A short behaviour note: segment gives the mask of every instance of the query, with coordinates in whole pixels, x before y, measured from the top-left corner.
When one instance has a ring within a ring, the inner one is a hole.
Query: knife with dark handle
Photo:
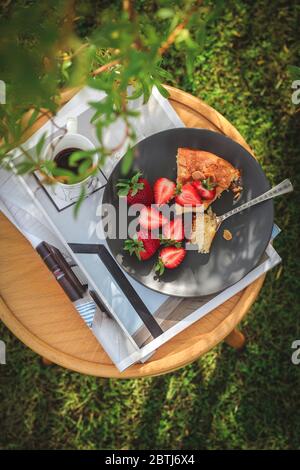
[[[82,298],[83,296],[81,292],[68,276],[64,270],[61,265],[54,256],[52,251],[47,243],[43,241],[36,248],[36,250],[50,271],[51,271],[55,278],[67,295],[72,302],[75,302]]]
[[[47,243],[46,243],[49,249],[53,254],[54,257],[58,262],[70,280],[83,297],[87,289],[86,286],[82,285],[78,279],[62,254],[57,248]]]
[[[74,253],[89,254],[97,254],[121,289],[153,337],[155,338],[161,335],[163,331],[147,307],[137,293],[121,269],[105,246],[101,244],[91,244],[69,243],[70,248],[72,249]]]

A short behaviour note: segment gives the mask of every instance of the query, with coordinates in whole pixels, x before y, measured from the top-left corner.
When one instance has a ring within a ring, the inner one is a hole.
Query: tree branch
[[[190,20],[191,16],[195,13],[202,2],[202,0],[197,0],[196,3],[191,9],[184,20],[174,29],[166,40],[161,46],[158,51],[160,55],[163,55],[168,49],[175,41],[181,31],[186,27]]]
[[[105,64],[98,68],[94,71],[92,73],[93,76],[95,76],[103,72],[104,72],[110,68],[120,63],[120,60],[118,59],[114,59],[116,60],[111,61],[106,64]]]
[[[132,0],[123,0],[123,10],[128,13],[128,16],[130,20],[134,20],[136,15],[135,16],[135,11],[134,9]]]
[[[184,20],[174,29],[166,40],[161,46],[158,51],[159,55],[163,55],[168,49],[175,41],[180,32],[185,28],[190,20],[191,16],[195,13],[202,2],[202,0],[197,0],[195,5],[191,9]],[[121,59],[116,59],[103,65],[91,73],[94,76],[106,71],[110,68],[121,63]],[[133,8],[132,2],[129,0],[123,0],[123,7],[124,11],[127,11],[129,15],[129,19],[134,19],[135,15]]]

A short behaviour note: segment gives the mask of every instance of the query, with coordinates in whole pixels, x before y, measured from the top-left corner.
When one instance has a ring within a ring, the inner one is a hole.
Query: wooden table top
[[[45,358],[61,366],[86,374],[104,377],[115,377],[128,378],[164,374],[191,362],[215,346],[230,333],[246,314],[258,295],[264,280],[263,276],[158,349],[149,361],[144,364],[135,364],[122,373],[118,371],[91,332],[86,326],[73,306],[29,243],[1,212],[0,217],[0,317],[7,327],[26,345]],[[186,126],[210,129],[227,135],[242,145],[251,152],[250,148],[235,128],[220,114],[202,101],[178,89],[167,87],[170,93],[170,102]],[[195,300],[185,299],[181,305],[192,311],[196,307]],[[62,104],[74,95],[75,90],[71,90],[62,95]]]

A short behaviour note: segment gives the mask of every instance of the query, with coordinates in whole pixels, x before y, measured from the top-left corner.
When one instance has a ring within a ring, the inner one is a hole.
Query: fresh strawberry
[[[144,206],[141,211],[139,218],[139,222],[142,228],[146,230],[150,230],[150,231],[158,228],[167,223],[168,221],[166,217],[154,207],[148,207]]]
[[[116,185],[119,188],[118,193],[118,197],[127,197],[127,201],[128,205],[139,204],[150,205],[153,201],[153,192],[150,184],[147,179],[141,177],[143,173],[138,172],[130,179],[120,179]]]
[[[129,239],[125,240],[124,246],[124,250],[129,251],[130,255],[135,254],[138,258],[138,259],[143,261],[148,259],[152,257],[160,246],[160,239],[152,239],[148,231],[140,230],[136,235],[135,239]]]
[[[211,200],[215,198],[216,192],[216,184],[210,179],[212,178],[208,178],[201,181],[195,181],[194,180],[193,185],[199,193],[200,197],[206,200]]]
[[[177,241],[182,241],[184,238],[184,226],[183,222],[182,217],[175,217],[175,218],[165,225],[164,226],[162,230],[163,238],[168,240]]]
[[[157,205],[167,204],[175,195],[175,191],[176,187],[175,183],[167,178],[163,177],[162,177],[155,181],[153,188],[154,194],[154,200]]]
[[[182,186],[181,188],[180,184],[177,188],[177,195],[175,199],[175,202],[180,205],[183,206],[189,205],[194,207],[195,206],[200,205],[202,202],[201,198],[196,189],[193,185],[192,183],[187,183]]]
[[[160,252],[158,261],[155,266],[155,271],[161,276],[164,272],[165,268],[169,269],[173,269],[178,267],[182,262],[186,254],[186,250],[181,247],[170,246],[163,248]]]

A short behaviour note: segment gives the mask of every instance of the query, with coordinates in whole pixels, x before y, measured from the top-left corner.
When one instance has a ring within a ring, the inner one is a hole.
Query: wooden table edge
[[[178,369],[193,362],[225,339],[228,334],[239,324],[256,299],[261,289],[266,275],[263,275],[245,289],[240,299],[227,317],[214,330],[215,341],[207,346],[207,348],[203,348],[200,340],[182,352],[176,353],[172,356],[183,356],[175,361],[176,365],[172,367],[162,358],[158,360],[134,365],[122,373],[119,372],[116,367],[111,364],[98,364],[94,362],[81,359],[57,350],[47,343],[39,338],[26,328],[14,314],[0,295],[0,316],[2,321],[15,336],[28,347],[41,356],[56,364],[68,369],[88,375],[110,378],[137,378],[161,375]],[[155,372],[152,370],[155,366]],[[193,328],[192,324],[189,328]],[[185,353],[189,350],[189,354]]]

